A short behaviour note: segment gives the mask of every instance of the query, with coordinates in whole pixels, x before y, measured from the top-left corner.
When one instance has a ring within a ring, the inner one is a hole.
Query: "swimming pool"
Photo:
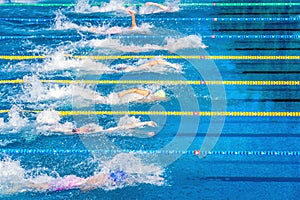
[[[80,6],[73,7],[75,1],[31,1],[32,6],[10,4],[24,1],[1,1],[0,25],[1,59],[1,80],[0,143],[1,147],[0,180],[1,199],[126,199],[189,199],[296,199],[299,194],[299,117],[299,3],[295,1],[278,1],[277,5],[269,1],[236,1],[232,2],[210,1],[180,1],[178,12],[148,14],[142,13],[136,15],[138,28],[131,32],[126,32],[131,23],[130,15],[123,12],[99,12],[120,9],[125,3],[138,5],[137,13],[143,11],[139,6],[146,1],[118,2],[120,4],[99,5],[100,1],[79,1]],[[67,175],[74,175],[86,178],[103,169],[109,171],[124,167],[134,182],[106,184],[96,189],[83,192],[77,188],[64,191],[39,191],[23,186],[25,181],[30,179],[40,183]],[[131,131],[121,130],[107,134],[68,135],[48,129],[57,122],[65,128],[95,123],[106,129],[120,125],[119,121],[126,113],[143,121],[151,120],[157,123],[158,127],[143,127]],[[137,86],[150,91],[164,90],[168,99],[160,101],[139,103],[115,101],[110,95]],[[161,66],[127,73],[129,66],[140,66],[153,59],[162,59],[181,67],[177,69]],[[96,103],[96,95],[105,96],[105,102]],[[123,32],[108,37],[107,30]],[[99,27],[94,31],[87,31],[87,27]],[[150,137],[146,132],[155,132],[156,136]],[[10,189],[17,188],[17,192]]]

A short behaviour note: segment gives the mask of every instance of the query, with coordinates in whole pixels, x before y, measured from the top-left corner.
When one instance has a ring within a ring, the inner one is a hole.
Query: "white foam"
[[[164,171],[161,167],[151,164],[148,165],[142,162],[143,161],[132,153],[122,153],[117,155],[108,161],[103,161],[101,164],[101,169],[100,173],[109,174],[114,171],[119,170],[125,171],[128,175],[128,180],[122,184],[113,184],[109,181],[105,184],[98,187],[106,190],[110,190],[126,186],[134,185],[143,183],[156,185],[160,186],[164,184],[164,179],[162,178]],[[33,183],[37,185],[42,184],[49,184],[55,180],[61,177],[54,171],[50,172],[53,176],[46,175],[43,171],[45,170],[49,171],[50,170],[37,168],[29,170],[25,170],[21,165],[19,161],[15,161],[9,158],[5,158],[4,160],[0,161],[0,195],[14,194],[22,192],[31,191],[44,192],[33,189],[27,183]]]
[[[4,140],[0,140],[0,145],[1,147],[5,147],[6,145],[11,144],[17,141],[16,139],[9,140],[5,139]]]
[[[123,52],[147,52],[159,50],[166,50],[172,52],[176,52],[177,50],[193,48],[204,48],[208,47],[206,45],[202,43],[202,39],[200,36],[194,35],[184,37],[180,38],[165,38],[166,44],[164,45],[149,44],[139,45],[130,44],[132,45],[126,45],[121,43],[120,39],[114,39],[110,38],[102,39],[94,39],[88,42],[87,44],[92,47],[99,48],[101,51],[101,48],[108,48],[113,50],[117,50]]]
[[[72,92],[72,90],[71,86],[64,86],[60,87],[60,86],[56,84],[52,84],[44,86],[35,74],[32,76],[24,76],[23,79],[25,83],[22,87],[24,95],[21,98],[22,100],[30,102],[37,102],[51,100],[56,99],[60,99],[65,98],[71,96]]]
[[[36,120],[37,123],[42,124],[55,124],[59,123],[60,119],[60,115],[59,112],[51,109],[47,109],[49,110],[45,110],[39,113],[38,114]]]
[[[118,126],[122,126],[138,122],[140,122],[140,119],[133,116],[129,117],[130,116],[126,115],[124,116],[119,119]]]
[[[77,4],[74,9],[76,11],[74,12],[85,13],[104,12],[123,11],[125,10],[124,3],[126,2],[123,0],[109,0],[111,1],[107,3],[105,2],[100,6],[90,6],[89,4],[89,0],[78,0],[77,3]]]
[[[101,172],[108,174],[113,171],[120,170],[124,171],[130,176],[127,178],[131,180],[126,183],[126,185],[134,185],[144,183],[149,184],[156,185],[160,186],[164,184],[164,180],[162,177],[164,170],[160,167],[153,164],[146,165],[148,164],[143,163],[141,159],[135,156],[135,154],[131,153],[122,153],[117,155],[112,159],[103,163],[102,162],[102,167]],[[117,188],[124,187],[125,185],[119,185],[113,184],[115,185],[108,185],[110,184],[106,185],[104,189],[111,190]]]
[[[136,33],[143,34],[149,34],[151,33],[150,28],[151,28],[154,27],[147,23],[143,23],[138,27],[132,28],[134,29],[128,29],[131,27],[127,27],[113,26],[111,27],[107,25],[92,26],[78,25],[72,22],[68,21],[64,21],[59,18],[58,19],[60,20],[56,20],[56,22],[54,26],[54,29],[59,30],[68,30],[73,29],[82,32],[87,32],[102,35],[124,34],[132,34]]]
[[[22,113],[22,109],[15,105],[13,105],[8,113],[8,121],[5,123],[3,118],[0,118],[0,130],[3,130],[0,132],[7,133],[16,133],[20,131],[23,128],[29,125],[29,121],[26,117],[21,114]]]
[[[29,125],[29,120],[21,114],[22,110],[17,106],[15,105],[14,104],[8,113],[8,122],[5,123],[3,118],[0,118],[0,130],[4,130],[0,132],[7,133],[15,133],[19,132],[20,129]]]
[[[105,64],[100,62],[96,62],[95,60],[89,59],[80,59],[68,58],[63,51],[58,51],[51,56],[51,57],[44,61],[44,62],[39,70],[40,72],[55,71],[60,70],[58,71],[67,70],[73,70],[92,73],[95,74],[114,73],[115,71],[110,68],[109,67],[109,66]]]
[[[21,166],[19,161],[14,161],[9,158],[7,158],[2,161],[0,161],[0,194],[10,194],[22,191],[24,187],[25,180],[24,175],[25,175],[25,171]]]
[[[146,4],[140,7],[139,10],[139,14],[143,15],[144,14],[151,14],[163,12],[175,12],[179,11],[179,4],[180,0],[171,1],[166,1],[166,2],[161,5],[163,5],[167,7],[167,10],[164,10],[155,6],[147,6]]]

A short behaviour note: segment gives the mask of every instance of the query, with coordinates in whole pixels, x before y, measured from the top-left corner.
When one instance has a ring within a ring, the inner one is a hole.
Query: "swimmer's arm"
[[[37,183],[39,184],[31,182],[27,182],[26,185],[27,188],[40,191],[45,191],[50,189],[50,184],[46,183]]]
[[[132,94],[134,93],[139,94],[143,96],[145,96],[145,97],[150,95],[150,91],[136,88],[132,88],[134,89],[125,90],[121,92],[118,93],[118,96],[121,98],[125,96],[125,95]]]
[[[128,127],[133,128],[139,127],[146,126],[156,127],[158,125],[153,121],[147,121],[143,122],[136,122],[128,125]]]
[[[152,2],[148,2],[147,1],[146,6],[155,6],[165,11],[168,10],[168,7],[161,4],[156,3]]]
[[[51,132],[58,133],[70,134],[74,134],[71,129],[64,129],[60,127],[56,127],[56,128],[51,129]]]
[[[119,130],[119,127],[111,127],[109,128],[102,131],[104,132],[114,132]]]
[[[96,175],[89,177],[85,179],[85,183],[80,188],[80,190],[85,191],[97,188],[98,187],[100,187],[106,184],[108,180],[109,180],[108,175],[104,174],[96,174]]]
[[[132,129],[145,126],[156,127],[157,127],[157,124],[153,121],[147,121],[143,122],[136,122],[129,124],[124,125],[122,126],[112,127],[105,130],[102,132],[114,132],[120,130]]]
[[[161,59],[157,59],[159,60],[153,60],[141,65],[134,69],[135,71],[140,70],[146,69],[150,67],[152,67],[158,65],[164,65],[172,67],[176,69],[176,70],[180,70],[181,69],[179,65],[171,63]]]
[[[131,14],[132,24],[130,28],[130,29],[134,29],[136,26],[137,28],[135,15],[134,11],[130,10],[126,11],[130,14]]]

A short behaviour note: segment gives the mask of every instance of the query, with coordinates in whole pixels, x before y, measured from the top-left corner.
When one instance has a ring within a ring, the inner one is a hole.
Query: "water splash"
[[[60,87],[56,84],[47,85],[43,85],[39,79],[36,75],[30,76],[25,75],[27,76],[22,77],[25,83],[22,87],[22,88],[24,95],[20,97],[23,101],[32,102],[38,102],[56,99],[62,99],[71,96],[72,92],[72,90],[70,86],[66,86]]]
[[[6,158],[2,161],[0,161],[0,195],[10,194],[22,191],[25,185],[25,169],[21,167],[20,162],[18,161],[14,161],[9,158]]]
[[[180,0],[177,0],[173,1],[167,1],[162,4],[164,6],[168,9],[165,10],[155,6],[147,6],[146,4],[140,7],[139,10],[139,14],[143,15],[144,14],[151,14],[165,12],[178,12],[180,8],[179,7]]]
[[[39,113],[38,114],[36,118],[36,122],[39,124],[47,124],[52,125],[50,124],[55,124],[59,123],[60,119],[60,115],[59,112],[51,109],[47,109],[49,110],[45,110]]]
[[[66,56],[65,52],[61,51],[57,51],[42,63],[40,68],[39,69],[40,72],[58,71],[69,70],[74,70],[77,72],[83,72],[95,74],[108,74],[116,72],[113,70],[107,65],[103,63],[94,61],[95,60],[89,59],[78,59],[70,58]]]
[[[81,32],[98,34],[99,35],[105,35],[126,34],[151,34],[151,30],[150,30],[153,26],[148,23],[143,23],[139,26],[132,29],[129,28],[131,27],[110,26],[109,24],[104,24],[97,26],[78,25],[78,24],[71,22],[66,20],[64,21],[57,17],[55,22],[54,29],[57,30],[76,30]]]
[[[126,172],[129,176],[130,182],[127,183],[127,185],[135,185],[144,183],[149,184],[160,186],[164,184],[164,180],[163,176],[164,170],[160,167],[153,164],[145,165],[147,164],[143,163],[141,159],[135,156],[135,154],[131,153],[123,153],[116,155],[113,159],[102,163],[102,166],[101,173],[105,173],[108,174],[113,171],[121,170]],[[126,186],[125,185],[107,184],[104,189],[110,190],[122,187]]]
[[[103,47],[103,49],[107,49],[108,48],[115,51],[128,52],[149,52],[159,50],[166,50],[172,52],[176,52],[177,50],[195,48],[204,48],[208,47],[204,44],[203,45],[202,39],[200,36],[194,35],[190,35],[185,37],[179,38],[166,38],[165,41],[165,45],[148,44],[140,45],[133,45],[135,44],[128,45],[122,44],[121,40],[120,39],[116,39],[108,38],[100,40],[101,39],[94,39],[84,43],[92,47],[96,47],[99,52]]]
[[[0,118],[0,130],[5,133],[7,130],[8,132],[9,133],[16,133],[20,131],[23,128],[29,125],[29,121],[26,117],[22,115],[22,109],[15,105],[13,105],[8,113],[8,121],[9,122],[5,123],[3,118]]]
[[[52,171],[38,168],[29,170],[26,170],[21,166],[20,161],[15,161],[10,158],[6,157],[0,163],[0,195],[7,195],[24,192],[30,191],[37,192],[43,192],[49,190],[41,187],[32,187],[32,183],[36,186],[46,184],[50,184],[64,177],[60,177],[56,171]],[[117,155],[110,160],[106,161],[102,161],[100,165],[101,168],[100,173],[109,174],[114,171],[120,170],[125,171],[128,176],[128,181],[120,184],[116,184],[109,181],[98,187],[105,190],[112,190],[118,188],[140,184],[150,184],[160,186],[164,184],[164,180],[163,176],[164,170],[160,167],[153,164],[148,165],[143,163],[141,159],[137,157],[132,153],[124,154],[126,153],[122,153]]]
[[[105,12],[116,12],[120,11],[121,12],[125,10],[126,9],[124,6],[125,1],[123,0],[111,0],[107,3],[108,2],[103,2],[101,6],[90,6],[89,4],[89,0],[78,0],[76,6],[74,7],[74,11],[80,13],[86,13]]]

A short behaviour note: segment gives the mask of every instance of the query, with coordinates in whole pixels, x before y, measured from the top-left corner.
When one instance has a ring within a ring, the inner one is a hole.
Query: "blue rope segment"
[[[19,36],[14,36],[10,35],[12,36],[0,36],[0,40],[23,39],[83,39],[81,38],[90,39],[104,39],[108,37],[109,36],[101,35],[84,35],[86,36],[78,35],[33,35],[25,36],[27,35]],[[300,35],[202,35],[201,37],[205,39],[209,38],[212,39],[300,39]],[[175,38],[180,36],[176,36],[154,35],[124,35],[118,36],[114,35],[116,36],[110,36],[110,38],[117,39],[117,38],[130,39],[138,38],[143,39],[143,38],[148,39],[162,38],[169,37],[173,37]]]
[[[219,22],[217,21],[226,22],[241,22],[239,21],[248,22],[246,21],[253,22],[257,21],[260,22],[264,21],[269,22],[295,22],[300,21],[300,17],[272,17],[262,18],[250,17],[244,18],[246,17],[241,17],[239,18],[139,18],[136,20],[141,21],[146,21],[144,22],[151,21],[194,21],[210,21]],[[42,23],[54,22],[55,20],[56,19],[46,18],[0,18],[0,21],[8,21],[21,22]],[[131,19],[129,18],[72,18],[68,19],[71,21],[84,22],[89,22],[108,21],[131,21]]]
[[[5,154],[62,154],[88,154],[93,153],[110,154],[125,153],[148,154],[167,154],[171,155],[171,154],[194,155],[205,155],[226,156],[287,156],[300,156],[300,151],[211,151],[189,150],[184,151],[176,150],[132,150],[128,149],[118,150],[98,150],[76,149],[9,149],[1,148],[0,153]]]

